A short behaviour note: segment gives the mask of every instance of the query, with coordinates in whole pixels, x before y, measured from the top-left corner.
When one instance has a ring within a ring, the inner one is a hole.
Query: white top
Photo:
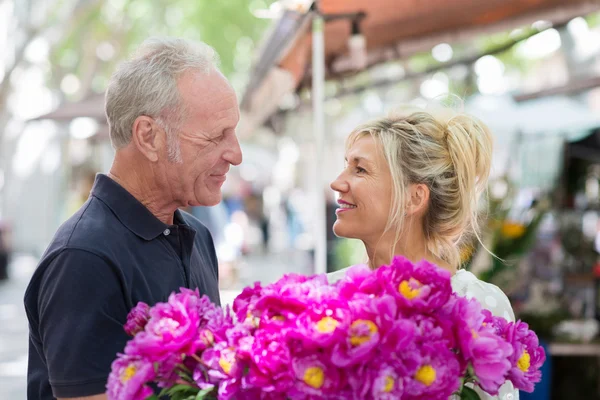
[[[469,299],[474,298],[478,300],[484,308],[489,310],[493,315],[503,317],[510,322],[515,322],[515,317],[511,305],[506,295],[495,285],[479,280],[475,275],[468,271],[464,270],[459,270],[451,279],[451,283],[453,290],[457,295],[465,297]],[[481,400],[519,400],[519,390],[515,390],[511,382],[506,382],[500,389],[498,396],[489,395],[478,388],[474,388],[480,396]],[[344,277],[348,268],[327,274],[330,283],[334,283]]]

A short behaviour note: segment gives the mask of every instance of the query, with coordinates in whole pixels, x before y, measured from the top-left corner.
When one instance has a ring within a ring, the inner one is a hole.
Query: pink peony
[[[378,280],[385,285],[386,292],[396,297],[399,307],[407,312],[432,313],[444,305],[450,297],[452,291],[449,271],[438,267],[424,260],[415,265],[405,258],[397,255],[389,266],[383,266],[376,271]]]
[[[533,392],[534,384],[540,382],[541,378],[541,373],[540,369],[546,358],[545,351],[539,344],[537,336],[533,331],[529,330],[528,325],[520,321],[507,323],[502,331],[502,335],[513,348],[513,353],[510,359],[510,369],[508,373],[508,378],[517,389],[529,392]]]
[[[117,359],[112,363],[111,368],[112,369],[107,382],[107,398],[110,400],[143,400],[152,395],[153,391],[146,384],[150,382],[155,378],[153,364],[141,358],[120,354]]]
[[[249,368],[247,374],[243,379],[245,385],[259,388],[265,392],[277,392],[282,393],[289,389],[293,384],[293,372],[291,368],[291,354],[284,337],[275,332],[263,330],[258,330],[251,344]]]
[[[199,323],[198,304],[198,298],[192,291],[184,293],[171,294],[167,303],[157,303],[150,311],[150,318],[143,332],[138,333],[127,345],[125,349],[126,354],[143,356],[151,361],[163,361],[175,353],[193,354],[196,350],[197,344]]]
[[[408,372],[405,368],[401,359],[384,352],[379,352],[369,362],[356,367],[350,370],[346,369],[343,372],[347,374],[351,391],[343,398],[362,399],[380,399],[385,400],[398,399],[402,398],[404,387],[404,377]]]
[[[296,320],[290,335],[299,340],[309,347],[314,346],[321,346],[326,347],[343,340],[351,321],[351,312],[346,302],[331,299],[317,304],[301,313]]]
[[[193,374],[193,378],[200,388],[209,388],[218,385],[218,399],[228,400],[235,398],[241,389],[242,377],[244,366],[237,358],[235,348],[231,347],[226,342],[221,342],[203,352],[201,357],[202,363],[198,364]]]
[[[398,370],[399,364],[394,363],[392,359],[382,363],[379,362],[374,365],[374,369],[372,373],[372,379],[370,380],[369,391],[369,398],[381,400],[392,400],[402,398],[404,390],[404,383],[402,376],[399,372],[404,372]]]
[[[317,275],[310,277],[294,274],[288,274],[276,282],[264,288],[261,296],[254,305],[254,316],[260,316],[277,317],[282,316],[288,320],[292,320],[299,314],[313,304],[321,301],[326,298],[331,296],[332,289],[328,284],[326,275]]]
[[[393,327],[397,317],[397,309],[393,297],[389,296],[385,296],[378,298],[367,296],[356,296],[356,299],[349,302],[349,307],[352,313],[352,320],[346,332],[345,339],[333,346],[332,357],[332,363],[339,367],[345,367],[362,363],[369,359],[372,355],[374,349],[379,345],[381,340],[385,333]]]
[[[342,299],[352,299],[356,293],[371,294],[378,296],[384,294],[385,284],[379,280],[373,270],[369,268],[366,264],[359,264],[348,268],[345,276],[334,285],[339,292]]]
[[[256,282],[253,286],[249,286],[244,288],[242,292],[234,299],[233,306],[233,311],[237,317],[238,321],[244,321],[253,310],[256,302],[262,294],[263,289],[260,283]]]
[[[418,365],[413,369],[409,369],[410,374],[404,380],[404,395],[403,399],[411,400],[424,399],[432,399],[447,400],[460,386],[460,366],[456,354],[449,349],[444,342],[432,342],[407,351],[403,360],[405,365]]]
[[[149,312],[150,308],[149,305],[143,302],[139,302],[130,312],[127,317],[127,321],[124,327],[126,333],[131,336],[135,336],[139,332],[143,331],[150,317]]]
[[[290,399],[319,398],[327,398],[339,394],[338,392],[343,386],[342,376],[339,370],[329,363],[327,359],[324,355],[316,354],[295,358],[292,362],[295,379],[295,383],[289,392]]]
[[[497,394],[500,387],[506,381],[506,374],[510,367],[509,357],[513,354],[513,349],[503,338],[496,333],[494,326],[485,322],[486,315],[479,302],[473,299],[469,300],[458,296],[454,303],[453,316],[452,316],[461,363],[464,368],[467,364],[471,364],[479,386],[488,393],[493,395]]]

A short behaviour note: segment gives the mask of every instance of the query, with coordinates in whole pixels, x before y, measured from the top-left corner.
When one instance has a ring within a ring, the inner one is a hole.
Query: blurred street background
[[[490,126],[495,140],[493,171],[487,197],[489,211],[482,242],[499,258],[493,258],[476,242],[461,248],[464,265],[482,279],[497,284],[509,296],[518,317],[528,322],[542,339],[550,356],[543,381],[527,399],[600,399],[600,2],[589,0],[448,0],[444,1],[346,0],[0,0],[0,400],[24,399],[27,362],[27,325],[22,303],[25,288],[37,262],[58,227],[86,201],[96,172],[108,172],[113,157],[103,106],[107,80],[117,64],[150,35],[170,35],[202,40],[214,47],[221,57],[221,68],[237,92],[243,116],[237,129],[245,161],[231,171],[223,188],[223,202],[217,206],[187,209],[211,230],[219,257],[222,303],[230,303],[243,287],[256,281],[271,282],[290,272],[306,274],[333,271],[365,260],[360,242],[336,238],[330,230],[335,218],[336,198],[328,185],[344,167],[344,139],[355,126],[404,104],[426,109],[440,103],[475,114]]]

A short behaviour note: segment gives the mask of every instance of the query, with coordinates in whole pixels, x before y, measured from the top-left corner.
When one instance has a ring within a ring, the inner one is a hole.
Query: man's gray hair
[[[218,67],[218,57],[214,49],[204,43],[177,38],[151,38],[144,41],[132,58],[121,64],[113,74],[106,91],[105,102],[105,111],[109,126],[110,137],[113,148],[118,149],[127,145],[131,140],[133,123],[138,116],[145,115],[153,118],[167,131],[169,159],[179,160],[179,146],[175,139],[179,125],[184,121],[187,111],[182,103],[177,86],[177,81],[180,75],[189,70],[195,70],[205,74]]]

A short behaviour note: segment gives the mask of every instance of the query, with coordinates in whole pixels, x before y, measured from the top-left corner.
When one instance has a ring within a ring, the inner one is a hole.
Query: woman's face
[[[366,135],[355,141],[346,154],[346,167],[338,177],[331,184],[331,188],[339,194],[338,202],[340,206],[336,211],[337,219],[333,226],[334,233],[338,236],[358,239],[368,243],[379,240],[383,234],[389,218],[392,199],[392,179],[388,164],[383,153],[375,139],[370,135]]]

